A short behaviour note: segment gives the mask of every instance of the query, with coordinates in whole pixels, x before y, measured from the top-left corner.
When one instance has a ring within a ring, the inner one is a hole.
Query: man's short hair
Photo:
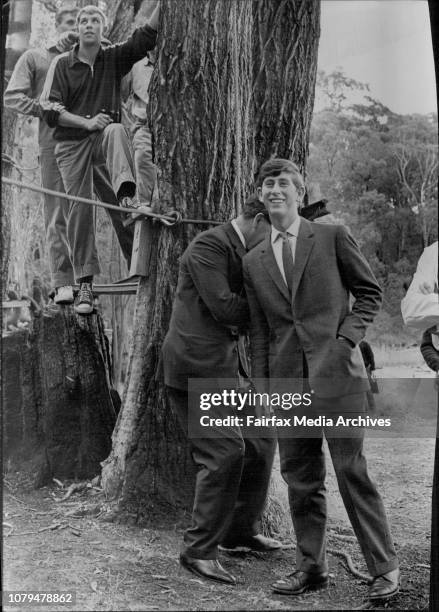
[[[270,222],[267,210],[264,205],[260,200],[257,194],[253,194],[246,199],[242,208],[242,214],[245,219],[251,219],[255,218],[259,214],[263,214],[266,219]]]
[[[103,24],[104,29],[106,28],[107,24],[107,19],[105,14],[98,6],[92,5],[86,5],[86,6],[80,9],[77,15],[77,23],[79,26],[79,22],[81,17],[84,13],[87,14],[99,14],[100,17]]]
[[[257,185],[260,187],[267,176],[277,176],[283,172],[288,173],[292,175],[292,180],[296,188],[305,188],[304,180],[297,165],[290,160],[279,158],[274,158],[265,162],[261,167],[258,174]]]
[[[57,11],[55,15],[55,25],[58,26],[62,21],[65,15],[70,14],[74,15],[76,17],[78,12],[78,8],[74,6],[64,6]]]

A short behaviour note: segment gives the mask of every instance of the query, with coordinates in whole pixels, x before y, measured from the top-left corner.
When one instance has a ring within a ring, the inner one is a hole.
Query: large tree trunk
[[[150,91],[153,133],[155,141],[155,159],[160,171],[159,181],[160,199],[166,205],[181,212],[184,217],[226,221],[237,213],[244,197],[253,189],[253,171],[262,159],[273,153],[294,158],[303,168],[313,101],[319,18],[318,3],[295,0],[280,3],[283,12],[276,13],[277,1],[255,3],[250,0],[214,0],[203,2],[196,0],[162,0],[157,66]],[[128,379],[121,412],[113,436],[113,447],[102,473],[103,485],[108,495],[134,508],[139,515],[152,510],[157,511],[164,502],[168,508],[189,507],[193,490],[193,474],[187,452],[187,441],[168,405],[160,368],[160,347],[168,326],[177,278],[179,258],[188,243],[202,227],[183,224],[171,229],[155,225],[153,231],[153,252],[150,277],[142,281],[138,292]],[[278,66],[283,72],[269,85],[279,89],[261,102],[263,82],[256,79],[256,98],[251,98],[254,82],[253,65],[263,56],[265,64],[274,68],[273,43],[268,29],[262,31],[263,15],[253,15],[254,4],[264,6],[276,27],[271,36],[279,36],[279,45],[289,47],[281,56],[288,66]],[[260,31],[257,40],[266,40],[255,60],[253,34]],[[257,133],[252,128],[255,114],[258,122]],[[281,25],[284,18],[289,18],[289,25]],[[301,71],[298,76],[293,75],[295,68]],[[124,4],[123,0],[117,3],[119,9]]]
[[[253,3],[255,32],[253,50],[254,98],[255,118],[253,125],[256,170],[268,157],[281,157],[294,160],[303,172],[308,154],[309,133],[314,102],[314,97],[317,68],[317,55],[320,32],[320,0],[259,0]]]
[[[221,0],[205,3],[194,0],[179,1],[165,0],[161,2],[161,21],[157,68],[151,88],[151,105],[156,161],[160,169],[159,186],[162,203],[189,218],[226,220],[236,213],[249,182],[249,135],[250,97],[251,3]],[[200,226],[181,225],[171,229],[156,225],[153,231],[154,246],[150,278],[141,282],[137,299],[128,382],[121,413],[113,437],[113,450],[103,469],[103,483],[107,493],[125,502],[134,501],[138,509],[146,509],[164,502],[173,506],[189,507],[193,492],[193,471],[187,452],[187,441],[167,403],[159,365],[160,347],[168,325],[177,278],[180,255]]]

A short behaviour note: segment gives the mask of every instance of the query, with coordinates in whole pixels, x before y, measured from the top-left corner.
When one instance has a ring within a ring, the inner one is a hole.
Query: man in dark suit
[[[381,302],[381,291],[368,264],[345,227],[341,225],[319,225],[300,218],[297,212],[304,194],[304,183],[297,166],[288,160],[273,159],[262,165],[258,179],[258,193],[269,213],[272,224],[271,234],[243,259],[244,280],[251,313],[251,329],[252,377],[261,379],[261,389],[269,385],[271,393],[276,391],[274,380],[278,386],[288,386],[288,379],[300,379],[303,390],[312,393],[312,404],[307,410],[310,416],[365,415],[365,392],[369,385],[358,345],[377,312]],[[290,576],[273,584],[275,592],[292,595],[327,585],[326,535],[325,462],[322,444],[325,433],[343,501],[373,579],[369,593],[369,599],[386,599],[398,592],[399,578],[398,563],[381,498],[368,475],[366,461],[362,453],[364,429],[357,427],[349,431],[347,436],[324,427],[314,427],[296,437],[292,427],[285,438],[278,429],[282,474],[289,487],[290,507],[297,540],[297,570]],[[349,292],[355,297],[354,304],[349,308]]]
[[[186,432],[190,423],[199,418],[199,408],[188,399],[188,379],[214,379],[218,381],[218,392],[224,379],[232,379],[238,383],[239,373],[245,377],[247,372],[243,333],[249,321],[249,311],[243,288],[241,260],[246,251],[263,239],[269,228],[266,209],[256,196],[246,201],[242,213],[230,222],[201,233],[191,243],[182,256],[176,293],[169,329],[162,347],[165,380],[171,405]],[[210,579],[231,584],[236,582],[234,576],[225,570],[218,561],[218,544],[229,550],[239,547],[265,552],[280,548],[280,542],[261,536],[259,523],[266,498],[275,447],[275,434],[267,428],[267,437],[245,439],[240,426],[221,427],[211,436],[191,437],[191,452],[198,469],[191,527],[185,531],[183,551],[180,556],[181,564],[194,573]],[[216,417],[227,411],[224,405],[216,408]]]

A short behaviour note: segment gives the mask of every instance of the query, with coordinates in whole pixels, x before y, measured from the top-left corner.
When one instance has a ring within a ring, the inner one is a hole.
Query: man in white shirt
[[[439,312],[438,289],[438,240],[431,245],[425,248],[418,262],[416,271],[406,295],[401,303],[402,316],[407,326],[424,332],[424,339],[421,350],[429,366],[437,372],[437,351],[435,355],[434,349],[439,350]],[[436,439],[432,496],[431,562],[430,581],[430,611],[437,610],[439,602],[439,515],[438,511],[439,501],[439,420],[436,435]],[[425,337],[431,337],[428,341],[431,361],[426,359]]]
[[[439,349],[439,339],[437,334],[439,330],[438,267],[438,241],[437,241],[425,248],[418,262],[416,271],[413,278],[406,295],[401,302],[401,309],[404,322],[407,326],[422,332],[429,328],[436,327],[436,333],[431,334],[435,348]]]
[[[311,223],[297,215],[305,192],[303,178],[295,164],[286,159],[272,159],[261,166],[258,179],[258,194],[268,211],[272,225],[271,234],[243,258],[244,281],[251,314],[250,336],[253,380],[257,381],[259,392],[299,391],[311,393],[312,404],[304,410],[305,417],[349,415],[364,418],[368,381],[359,345],[381,304],[381,290],[368,264],[348,230],[341,225]],[[282,475],[289,487],[290,508],[297,541],[296,572],[272,585],[275,592],[296,596],[308,590],[325,587],[329,581],[326,555],[326,519],[324,437],[327,441],[344,504],[373,580],[369,592],[369,600],[388,599],[397,593],[399,582],[398,562],[381,498],[368,473],[363,451],[364,427],[351,428],[345,435],[327,427],[313,427],[298,433],[295,425],[290,428],[278,428],[279,449]],[[356,298],[350,308],[349,292]]]

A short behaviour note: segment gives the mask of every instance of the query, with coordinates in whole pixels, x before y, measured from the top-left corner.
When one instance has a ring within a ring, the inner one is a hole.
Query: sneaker
[[[91,314],[93,311],[93,296],[92,287],[90,283],[81,283],[75,302],[74,309],[76,313],[83,315]]]
[[[57,304],[69,304],[73,303],[74,299],[72,286],[68,285],[55,288],[55,292],[54,301]]]

